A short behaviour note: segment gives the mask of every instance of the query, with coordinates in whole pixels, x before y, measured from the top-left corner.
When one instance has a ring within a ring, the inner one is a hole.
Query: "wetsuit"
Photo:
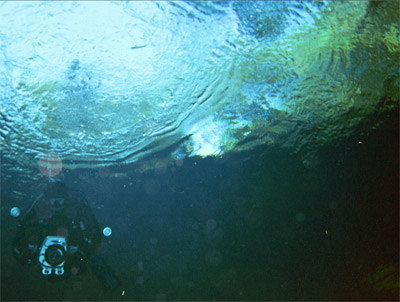
[[[36,267],[41,271],[39,260],[40,249],[44,241],[47,236],[61,236],[66,239],[67,247],[67,254],[64,267],[65,273],[61,276],[55,276],[52,273],[49,278],[55,277],[59,279],[67,277],[71,274],[81,274],[87,271],[86,263],[93,257],[101,241],[101,234],[99,225],[88,204],[79,194],[69,194],[63,197],[64,201],[62,207],[55,209],[50,207],[48,198],[39,198],[23,217],[18,220],[18,229],[12,245],[12,253],[19,263],[24,264],[32,265]]]

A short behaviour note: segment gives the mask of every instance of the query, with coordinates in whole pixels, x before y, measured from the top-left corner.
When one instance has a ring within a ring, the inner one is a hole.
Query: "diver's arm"
[[[101,242],[101,237],[100,228],[98,223],[97,220],[94,215],[91,211],[89,207],[87,207],[86,210],[85,216],[83,217],[83,221],[86,225],[86,229],[84,233],[84,238],[86,245],[86,250],[88,254],[93,254],[96,250]]]
[[[44,196],[41,193],[38,198],[34,201],[21,217],[17,217],[18,227],[15,236],[12,243],[12,253],[14,257],[19,263],[24,264],[30,264],[37,256],[39,244],[41,243],[38,234],[39,225],[36,216],[33,210],[35,204]]]
[[[90,227],[89,230],[88,235],[93,243],[93,244],[97,245],[101,243],[101,232],[99,224],[95,216],[91,210],[89,206],[88,207],[88,215],[87,220]]]
[[[35,219],[31,216],[34,216],[33,211],[32,211],[37,202],[43,198],[43,194],[40,194],[32,203],[29,207],[21,217],[17,217],[18,224],[21,225],[25,222],[25,223],[30,220]]]
[[[78,224],[79,233],[80,233],[78,237],[80,249],[87,257],[91,257],[97,249],[101,241],[101,233],[100,228],[98,222],[91,209],[88,203],[82,198],[77,204],[79,204],[79,213],[77,218],[74,222]]]
[[[34,261],[38,256],[38,249],[41,242],[40,242],[38,234],[34,232],[38,232],[38,225],[31,221],[20,224],[18,228],[15,236],[12,243],[12,253],[14,257],[19,263],[24,264],[30,264],[36,262]]]

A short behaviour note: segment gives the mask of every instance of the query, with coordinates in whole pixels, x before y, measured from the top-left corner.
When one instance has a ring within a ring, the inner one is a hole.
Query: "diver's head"
[[[47,185],[45,196],[47,200],[48,200],[51,207],[55,210],[57,210],[64,207],[65,203],[65,200],[68,196],[68,191],[65,183],[59,180],[51,180]]]
[[[59,180],[52,180],[48,182],[46,189],[46,198],[66,198],[68,195],[68,191],[66,185],[63,181]]]

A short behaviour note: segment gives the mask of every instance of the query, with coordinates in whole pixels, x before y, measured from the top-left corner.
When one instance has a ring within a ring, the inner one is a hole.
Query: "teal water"
[[[234,1],[222,2],[6,2],[0,3],[0,59],[1,221],[1,301],[37,301],[236,300],[247,301],[396,300],[399,296],[398,194],[399,172],[399,78],[399,35],[398,2],[357,2]],[[45,281],[36,270],[17,264],[11,254],[11,243],[17,227],[9,212],[14,205],[24,211],[44,189],[49,177],[63,178],[69,187],[79,190],[85,195],[101,227],[112,227],[112,236],[103,238],[99,252],[120,277],[121,286],[113,292],[103,291],[91,272],[54,283]]]

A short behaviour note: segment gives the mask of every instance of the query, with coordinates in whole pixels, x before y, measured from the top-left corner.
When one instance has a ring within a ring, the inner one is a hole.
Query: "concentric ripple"
[[[355,127],[379,110],[384,111],[397,106],[398,92],[399,25],[393,1],[375,5],[366,1],[352,2],[333,1],[312,3],[291,1],[184,2],[17,2],[0,3],[0,102],[2,155],[16,162],[19,169],[36,167],[45,154],[53,154],[60,158],[65,168],[92,167],[136,161],[151,153],[177,145],[170,157],[174,159],[190,156],[217,156],[224,153],[248,149],[261,144],[274,145],[311,152],[329,141],[350,135]],[[377,106],[385,98],[385,106]]]

